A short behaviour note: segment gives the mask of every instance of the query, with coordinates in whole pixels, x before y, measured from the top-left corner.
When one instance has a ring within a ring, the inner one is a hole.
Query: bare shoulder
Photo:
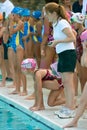
[[[37,69],[39,70],[35,70],[35,75],[38,75],[36,76],[40,75],[42,77],[46,75],[47,71],[47,69]]]

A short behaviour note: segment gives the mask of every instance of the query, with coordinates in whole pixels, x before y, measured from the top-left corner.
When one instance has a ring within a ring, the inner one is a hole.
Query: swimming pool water
[[[54,130],[46,126],[39,121],[34,119],[28,115],[19,110],[12,105],[7,103],[4,101],[0,100],[0,130]]]

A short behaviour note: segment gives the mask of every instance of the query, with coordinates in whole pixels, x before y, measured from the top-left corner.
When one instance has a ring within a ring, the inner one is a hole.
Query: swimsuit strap
[[[2,45],[3,41],[3,37],[1,37],[0,40],[0,45]]]

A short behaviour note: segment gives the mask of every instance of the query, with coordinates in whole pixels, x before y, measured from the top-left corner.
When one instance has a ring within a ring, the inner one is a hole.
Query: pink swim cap
[[[32,58],[26,58],[28,59],[24,59],[21,64],[21,67],[22,71],[26,71],[28,69],[35,69],[36,67],[36,60]]]
[[[82,32],[81,36],[80,34],[81,41],[86,41],[87,39],[87,30],[83,31],[85,32]]]

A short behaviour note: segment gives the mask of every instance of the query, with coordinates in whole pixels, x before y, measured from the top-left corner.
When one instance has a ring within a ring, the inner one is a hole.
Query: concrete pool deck
[[[28,109],[34,104],[34,100],[26,100],[24,99],[28,96],[23,96],[8,94],[14,90],[14,88],[8,88],[7,86],[13,83],[11,82],[6,82],[6,87],[0,87],[0,95],[5,98],[9,101],[16,103],[17,103],[17,105],[24,107],[26,111],[30,111],[30,112],[32,115],[33,116],[39,120],[43,120],[44,124],[47,123],[48,123],[49,126],[52,127],[52,130],[62,130],[62,127],[69,122],[71,122],[69,121],[73,119],[72,118],[66,119],[62,119],[58,118],[58,116],[53,113],[58,110],[61,106],[51,107],[48,106],[46,100],[47,102],[47,96],[49,92],[49,90],[43,89],[43,93],[45,106],[45,110],[44,110],[33,112]],[[82,117],[80,119],[78,123],[78,127],[76,128],[67,128],[63,130],[87,130],[87,110],[86,110]],[[32,75],[28,75],[27,78],[28,84],[27,82],[28,90],[28,94],[31,95],[33,91],[33,82]]]

